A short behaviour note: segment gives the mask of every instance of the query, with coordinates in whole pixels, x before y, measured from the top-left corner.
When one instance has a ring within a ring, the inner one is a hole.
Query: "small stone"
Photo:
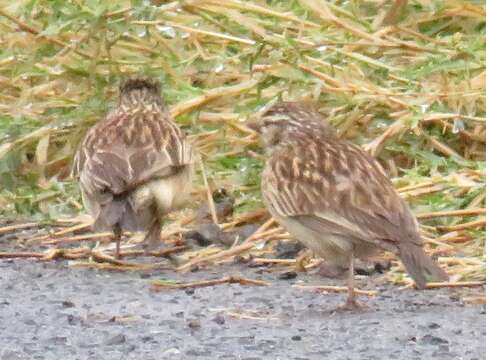
[[[218,313],[212,320],[219,325],[221,325],[225,324],[225,319],[223,315],[223,314]]]
[[[278,278],[281,280],[288,280],[295,279],[297,277],[297,273],[293,271],[287,271],[289,272],[285,272],[278,275]]]
[[[289,241],[282,241],[278,242],[276,249],[276,258],[289,259],[295,258],[300,251],[304,248],[302,244],[300,242],[292,240],[287,240]]]
[[[75,325],[83,322],[82,319],[74,315],[70,314],[68,314],[67,317],[67,321],[69,325]]]
[[[65,308],[71,308],[75,307],[75,304],[72,302],[68,300],[64,300],[63,302],[62,300],[62,306]]]
[[[126,342],[126,338],[125,335],[121,334],[119,334],[110,338],[105,341],[105,345],[110,345],[108,346],[115,345],[120,345]]]
[[[423,336],[421,340],[423,344],[433,345],[448,344],[448,341],[445,339],[435,336],[428,334],[424,336]]]
[[[302,340],[302,337],[299,335],[295,335],[290,338],[294,341],[298,341]]]
[[[433,323],[430,323],[427,325],[429,329],[436,329],[440,328],[440,325],[436,323],[432,322]]]
[[[197,330],[201,328],[201,324],[199,320],[197,319],[192,319],[194,320],[189,320],[187,324],[189,328],[193,330]]]
[[[450,294],[449,297],[450,300],[454,302],[458,302],[461,301],[461,296],[458,294]]]
[[[185,288],[185,293],[188,295],[193,295],[195,293],[195,289],[193,288],[187,288],[186,290]]]
[[[355,267],[355,274],[365,276],[371,276],[373,273],[373,269],[366,267]]]
[[[217,225],[213,223],[206,223],[198,225],[195,229],[184,234],[185,242],[191,243],[195,243],[199,246],[206,247],[213,243],[221,243],[221,239],[223,232],[221,228]]]
[[[153,340],[153,337],[151,336],[143,336],[141,339],[142,342],[146,343]]]

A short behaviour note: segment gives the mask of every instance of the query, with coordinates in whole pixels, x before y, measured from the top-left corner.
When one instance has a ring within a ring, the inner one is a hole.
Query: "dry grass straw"
[[[238,276],[226,276],[220,279],[205,280],[187,283],[175,283],[171,281],[167,281],[157,280],[151,282],[151,289],[155,291],[160,291],[164,289],[182,289],[197,288],[206,287],[223,284],[235,284],[246,285],[261,286],[265,286],[270,285],[266,282],[260,280],[250,279]]]
[[[6,216],[19,214],[39,220],[54,220],[81,212],[79,192],[68,176],[73,153],[87,128],[103,115],[115,95],[119,78],[124,74],[145,72],[164,80],[163,91],[172,113],[197,144],[203,158],[207,183],[201,175],[193,197],[203,202],[209,188],[225,187],[237,198],[235,218],[219,224],[227,231],[242,223],[265,220],[258,189],[262,160],[256,135],[244,126],[244,121],[278,99],[314,101],[344,137],[358,143],[379,159],[418,217],[427,236],[427,250],[439,256],[439,260],[455,280],[486,281],[485,203],[486,115],[486,6],[479,1],[371,1],[367,2],[287,1],[192,0],[167,2],[155,1],[131,5],[124,1],[83,3],[5,2],[0,8],[0,31],[4,50],[0,57],[0,80],[3,90],[0,96],[0,213]],[[228,250],[212,248],[185,254],[192,264],[209,264],[243,254],[268,254],[272,247],[257,245],[288,237],[280,229],[264,238],[245,242]],[[83,224],[75,223],[64,232],[37,239],[53,246],[62,242],[91,240],[85,235],[64,236],[82,230]],[[193,216],[169,226],[172,237],[185,230]],[[395,263],[389,279],[401,283],[403,275],[402,267]],[[0,233],[21,229],[4,227]]]

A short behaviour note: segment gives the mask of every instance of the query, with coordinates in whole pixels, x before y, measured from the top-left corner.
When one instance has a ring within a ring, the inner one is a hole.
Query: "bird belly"
[[[335,264],[344,266],[347,265],[349,256],[353,250],[353,242],[342,235],[318,233],[310,229],[303,225],[298,221],[290,218],[282,218],[277,219],[287,230],[291,234],[299,241],[303,243],[307,247],[313,251],[319,256],[328,261]]]
[[[180,208],[184,203],[190,190],[192,176],[191,175],[190,169],[184,169],[179,173],[169,177],[155,180],[149,182],[135,191],[133,197],[136,209],[140,209],[148,206],[152,206],[155,201],[159,214],[165,214],[173,210]]]

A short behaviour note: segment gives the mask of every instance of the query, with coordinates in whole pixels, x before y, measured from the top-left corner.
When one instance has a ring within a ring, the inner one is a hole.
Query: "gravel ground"
[[[368,306],[367,311],[355,313],[331,311],[344,300],[344,294],[318,294],[289,286],[295,283],[325,284],[330,282],[314,274],[300,274],[296,279],[280,280],[277,273],[237,265],[226,266],[185,274],[161,272],[148,274],[103,272],[86,269],[70,268],[65,261],[42,263],[31,260],[0,260],[0,360],[35,359],[236,359],[298,359],[484,359],[486,348],[486,307],[478,305],[463,305],[460,299],[463,291],[447,289],[428,291],[403,290],[391,285],[374,284],[374,279],[359,281],[379,290],[379,296],[365,300]],[[154,292],[149,290],[148,280],[161,278],[192,280],[218,278],[229,274],[270,281],[273,285],[266,287],[222,285],[192,290],[169,290]]]

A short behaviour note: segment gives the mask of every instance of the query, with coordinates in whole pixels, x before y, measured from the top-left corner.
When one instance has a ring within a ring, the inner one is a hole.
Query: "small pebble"
[[[287,271],[289,272],[285,272],[278,275],[278,278],[281,280],[288,280],[295,279],[297,277],[297,273],[293,271]]]
[[[189,320],[187,324],[189,328],[193,330],[197,330],[201,328],[201,324],[199,320],[197,319],[192,319],[194,320]]]
[[[141,339],[142,342],[146,343],[153,340],[153,337],[151,336],[143,336]]]
[[[216,315],[212,320],[216,323],[220,325],[226,324],[225,323],[225,319],[223,315],[224,314],[216,314]]]
[[[182,311],[175,313],[175,317],[180,318],[182,318],[184,314],[184,312]]]
[[[279,258],[288,259],[295,258],[297,255],[304,247],[300,242],[293,240],[290,240],[286,241],[282,241],[278,242],[276,249],[276,257]]]
[[[186,290],[185,288],[185,293],[188,295],[193,295],[195,293],[195,289],[193,288],[187,288]]]
[[[299,335],[295,335],[290,338],[294,341],[298,341],[302,340],[302,337]]]
[[[71,308],[75,307],[75,304],[73,302],[66,300],[64,301],[62,301],[62,306],[65,308]]]
[[[126,342],[126,338],[125,335],[121,334],[119,334],[110,338],[105,341],[105,345],[110,345],[108,346],[115,345],[120,345]]]
[[[428,334],[424,336],[423,336],[421,340],[421,342],[425,344],[432,345],[448,344],[448,342],[447,340],[440,337],[435,336]]]

